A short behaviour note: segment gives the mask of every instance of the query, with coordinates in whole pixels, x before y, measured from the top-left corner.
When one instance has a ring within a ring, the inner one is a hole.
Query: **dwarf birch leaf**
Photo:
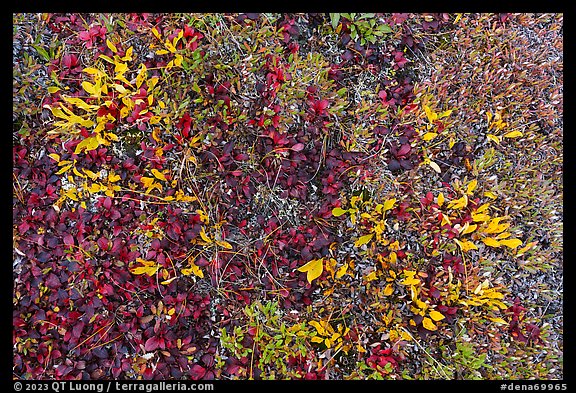
[[[487,138],[492,141],[498,144],[500,144],[500,137],[496,136],[492,134],[487,134]]]
[[[323,269],[323,259],[317,259],[309,262],[297,269],[298,271],[307,273],[307,279],[310,284],[313,280],[321,276]]]
[[[507,239],[503,240],[500,240],[499,243],[513,249],[516,248],[522,244],[522,241],[518,239]]]
[[[425,141],[429,141],[435,138],[438,134],[433,132],[428,132],[422,136],[422,139]]]
[[[428,164],[429,164],[432,169],[437,173],[441,173],[441,170],[438,164],[433,161],[430,160]]]
[[[433,310],[429,312],[429,314],[433,321],[439,321],[444,319],[445,317],[444,315],[437,311]]]
[[[467,185],[467,189],[466,194],[471,195],[472,195],[473,191],[476,189],[477,185],[477,181],[478,180],[474,179]]]
[[[424,105],[423,108],[425,112],[427,118],[430,123],[431,123],[438,119],[438,115],[434,112],[426,105]]]
[[[437,203],[440,208],[444,203],[445,199],[443,194],[442,192],[438,194]]]
[[[500,245],[501,245],[499,241],[491,237],[486,237],[481,239],[483,243],[487,245],[487,246],[496,247],[500,247]]]
[[[216,240],[216,244],[226,249],[232,249],[232,245],[229,243],[225,241],[221,240]]]
[[[339,207],[337,207],[332,210],[332,214],[334,217],[338,217],[346,213],[349,210],[345,210]]]
[[[384,211],[384,212],[393,208],[395,203],[396,203],[396,199],[394,198],[387,200],[384,202],[382,210]]]
[[[486,317],[490,320],[496,323],[501,324],[509,324],[504,319],[496,317],[497,318],[491,317]]]
[[[465,226],[462,232],[463,235],[466,234],[473,232],[477,227],[476,223],[471,225],[467,223],[466,222],[467,226]]]
[[[163,173],[162,173],[156,169],[152,169],[151,171],[154,176],[158,179],[164,181],[166,181],[167,180]]]
[[[430,318],[426,317],[424,317],[422,321],[423,327],[430,331],[436,331],[437,329],[436,325],[433,322]]]
[[[342,278],[341,277],[345,274],[346,274],[348,266],[348,263],[346,263],[338,269],[336,273],[336,279]]]
[[[202,239],[203,240],[208,243],[212,243],[212,241],[207,235],[203,226],[200,231],[200,235]]]
[[[514,131],[507,133],[503,135],[503,137],[510,138],[514,138],[518,137],[523,136],[523,133],[519,131]]]
[[[383,293],[385,296],[389,296],[394,292],[394,288],[393,284],[389,283],[385,288],[383,292]]]
[[[369,234],[367,235],[361,236],[361,237],[357,239],[355,243],[354,242],[355,247],[359,247],[362,245],[366,244],[372,239],[373,235],[374,234]]]
[[[117,53],[118,50],[114,44],[108,39],[106,41],[107,46],[113,53]]]
[[[454,239],[455,241],[462,250],[464,252],[466,252],[473,249],[478,249],[476,245],[475,244],[471,242],[466,240],[460,241],[458,239]]]

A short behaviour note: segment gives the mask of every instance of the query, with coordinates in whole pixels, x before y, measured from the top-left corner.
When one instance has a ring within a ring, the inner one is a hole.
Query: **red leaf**
[[[154,336],[152,337],[150,337],[146,342],[144,346],[144,349],[148,352],[154,351],[154,350],[158,348],[160,344],[159,339],[158,337]]]
[[[411,146],[408,144],[403,144],[400,149],[397,153],[397,156],[403,156],[409,153],[411,149]]]
[[[300,143],[298,143],[292,146],[292,150],[296,151],[297,152],[302,151],[304,148],[304,144]]]
[[[206,373],[206,369],[198,364],[196,364],[191,367],[190,372],[190,376],[192,380],[198,380],[202,378]]]
[[[112,204],[112,199],[110,197],[106,197],[103,203],[103,205],[108,211],[111,208]]]
[[[69,234],[65,234],[63,237],[63,241],[65,245],[69,246],[74,245],[74,238],[73,236]]]

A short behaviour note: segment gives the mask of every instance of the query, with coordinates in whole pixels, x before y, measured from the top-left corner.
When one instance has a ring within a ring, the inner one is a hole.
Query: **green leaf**
[[[340,19],[340,13],[329,13],[330,18],[333,29],[336,29],[339,23]]]
[[[40,56],[41,55],[46,61],[50,61],[50,56],[47,51],[43,48],[39,46],[34,46],[34,47]]]

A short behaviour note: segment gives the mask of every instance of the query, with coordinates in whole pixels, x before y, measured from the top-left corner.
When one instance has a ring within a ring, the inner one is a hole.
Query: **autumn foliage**
[[[13,377],[20,379],[494,379],[563,378],[562,250],[563,19],[561,14],[18,14],[14,14],[13,167]]]

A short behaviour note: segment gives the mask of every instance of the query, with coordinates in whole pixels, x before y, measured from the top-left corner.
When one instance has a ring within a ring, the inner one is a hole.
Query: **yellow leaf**
[[[99,192],[104,189],[106,189],[106,187],[103,187],[97,183],[94,183],[89,186],[91,187],[88,187],[88,191],[92,194]]]
[[[476,189],[477,185],[477,180],[475,179],[471,181],[467,186],[466,194],[471,195],[472,195],[474,190]]]
[[[126,52],[124,57],[121,58],[121,60],[126,61],[130,61],[132,60],[133,48],[134,47],[129,47]]]
[[[481,239],[484,244],[491,247],[500,247],[500,245],[501,245],[499,241],[491,237],[485,237]]]
[[[52,94],[56,92],[62,90],[58,87],[52,86],[47,88],[48,93]]]
[[[510,138],[514,138],[518,137],[523,136],[523,133],[519,131],[514,131],[507,133],[503,135],[503,137]]]
[[[309,321],[308,323],[315,328],[320,335],[325,336],[327,335],[326,329],[320,323],[316,321]]]
[[[174,63],[177,67],[181,66],[183,59],[182,55],[176,54],[175,56]]]
[[[448,208],[458,210],[462,209],[467,206],[468,202],[468,199],[466,195],[463,195],[462,197],[456,200],[450,201],[448,204]]]
[[[315,279],[321,276],[324,267],[323,264],[323,258],[310,261],[296,270],[307,273],[307,279],[310,284],[314,279]]]
[[[70,165],[63,166],[60,170],[56,172],[57,175],[61,174],[67,171],[71,168],[72,168],[72,164],[68,164]]]
[[[444,319],[445,317],[444,315],[437,311],[433,310],[429,312],[429,314],[433,321],[439,321]]]
[[[354,247],[359,247],[365,244],[366,244],[372,239],[373,235],[374,234],[370,234],[362,236],[356,240],[354,244],[356,246]]]
[[[138,275],[142,274],[146,274],[149,276],[153,276],[158,271],[161,266],[153,261],[147,261],[137,257],[136,261],[142,264],[144,266],[134,267],[129,270],[134,274]]]
[[[444,203],[445,199],[445,198],[442,192],[440,192],[437,199],[437,203],[440,208]]]
[[[498,144],[500,144],[500,137],[496,136],[492,134],[487,134],[487,138],[492,141]]]
[[[477,225],[475,224],[470,225],[469,223],[466,223],[463,228],[462,235],[470,233],[477,229]]]
[[[396,252],[392,251],[389,256],[390,263],[395,264],[397,261],[397,256]]]
[[[150,91],[155,87],[159,80],[159,77],[155,77],[157,76],[150,78],[147,82],[148,87],[148,91]]]
[[[48,154],[48,156],[57,162],[61,161],[60,160],[60,156],[58,154],[52,153],[53,154]]]
[[[78,201],[78,199],[77,192],[75,188],[71,188],[65,192],[65,196],[66,196],[70,199],[75,200],[73,201]]]
[[[499,224],[500,219],[501,220],[505,218],[502,217],[499,217],[492,219],[489,224],[483,231],[484,233],[489,234],[498,233],[502,232],[507,229],[510,225],[510,223],[505,223]]]
[[[423,108],[425,112],[427,118],[430,123],[431,123],[438,119],[438,115],[434,112],[426,105],[424,105]]]
[[[141,68],[136,78],[136,87],[139,89],[143,82],[146,80],[147,76],[147,69],[146,67],[142,62],[141,67]]]
[[[343,265],[337,270],[336,275],[336,279],[342,278],[341,277],[345,274],[346,274],[348,267],[348,263],[346,263]]]
[[[98,107],[100,106],[87,104],[86,102],[79,98],[75,97],[67,97],[65,96],[61,98],[66,102],[70,103],[86,111],[90,112],[95,109],[96,109],[100,108]]]
[[[115,67],[114,72],[117,74],[123,74],[128,70],[128,66],[126,63],[120,62],[115,62]]]
[[[424,317],[422,321],[423,327],[430,331],[436,331],[437,329],[436,325],[433,322],[430,318],[426,317]]]
[[[396,203],[396,199],[394,198],[390,199],[389,199],[384,202],[382,210],[384,211],[384,212],[393,208],[395,203]]]
[[[367,282],[372,281],[377,279],[377,273],[375,270],[369,273],[369,274],[365,276],[365,278]]]
[[[171,52],[174,53],[176,52],[176,48],[174,46],[171,42],[167,40],[164,44],[167,49]]]
[[[516,248],[522,244],[522,241],[518,239],[512,238],[514,239],[507,239],[498,241],[501,242],[499,243],[513,249]]]
[[[154,26],[152,29],[152,32],[156,38],[161,39],[161,37],[158,31]]]
[[[81,153],[83,151],[89,152],[90,151],[97,149],[100,144],[98,138],[96,137],[89,137],[80,142],[76,147],[74,153],[77,154]]]
[[[198,266],[193,263],[191,263],[189,268],[185,268],[181,270],[181,273],[186,276],[193,274],[201,278],[205,277],[204,276],[203,272]]]
[[[233,248],[231,244],[225,241],[221,240],[216,240],[216,244],[226,249],[231,249]]]
[[[500,324],[508,325],[507,324],[509,323],[504,320],[504,319],[496,317],[497,318],[491,317],[486,317],[493,322]]]
[[[96,96],[96,90],[94,85],[87,81],[83,81],[81,85],[86,92],[92,96]]]
[[[406,278],[400,282],[403,285],[407,285],[405,286],[412,285],[416,285],[420,284],[420,280],[417,278],[412,277],[408,277]]]
[[[121,179],[120,175],[118,175],[112,172],[110,172],[108,176],[108,181],[114,183],[112,182],[116,182],[120,180],[122,180]]]
[[[523,255],[524,253],[539,243],[536,241],[534,241],[527,244],[527,245],[523,247],[519,250],[518,251],[516,255],[519,256]]]
[[[484,222],[490,220],[490,215],[481,213],[475,213],[475,212],[471,214],[471,216],[474,222]]]
[[[441,173],[441,170],[438,164],[433,161],[429,160],[429,163],[428,163],[433,170],[437,173]]]
[[[169,284],[177,278],[178,277],[173,277],[167,280],[162,281],[161,284],[163,285],[167,285]]]
[[[451,109],[440,113],[438,116],[438,118],[448,117],[452,112],[452,110]]]
[[[155,53],[158,55],[162,55],[170,53],[169,51],[164,49],[159,49],[161,50],[157,50]]]
[[[311,338],[311,341],[317,343],[323,343],[324,341],[324,339],[320,337],[316,336],[315,336]]]
[[[74,174],[77,176],[81,177],[82,178],[86,178],[86,176],[79,172],[76,168],[77,167],[73,167],[72,169]]]
[[[435,138],[438,134],[434,132],[428,132],[422,136],[422,139],[425,141],[429,141]]]
[[[389,283],[384,289],[383,294],[386,296],[390,296],[394,291],[394,287],[392,283]]]
[[[167,180],[163,173],[162,173],[156,169],[152,169],[151,171],[154,176],[158,179],[164,181],[166,181]]]
[[[208,243],[212,243],[212,241],[207,235],[203,226],[200,231],[200,235],[202,239],[203,240]]]
[[[99,77],[104,77],[105,75],[103,72],[96,68],[90,67],[86,67],[88,68],[84,68],[83,71],[84,72],[88,74],[95,75]]]
[[[485,193],[484,191],[484,196],[488,197],[489,198],[494,200],[498,198],[497,197],[494,193],[490,191],[486,191]]]
[[[345,210],[339,207],[337,207],[332,210],[332,214],[334,217],[338,217],[346,213],[349,210]]]
[[[108,39],[106,41],[107,46],[113,53],[117,53],[118,50],[114,44]]]
[[[123,86],[119,84],[113,84],[112,87],[121,94],[124,94],[124,96],[127,92],[126,88]]]
[[[465,240],[459,241],[458,239],[454,239],[463,252],[466,252],[473,249],[477,250],[478,249],[477,246],[473,243],[469,241]]]

